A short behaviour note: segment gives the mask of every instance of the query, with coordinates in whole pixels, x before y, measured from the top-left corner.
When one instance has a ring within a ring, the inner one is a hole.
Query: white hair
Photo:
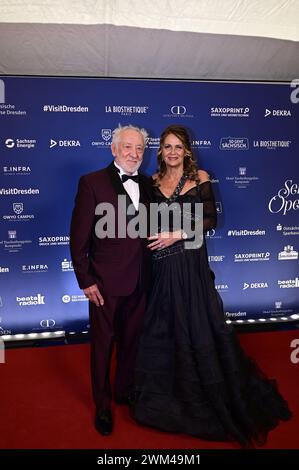
[[[147,131],[143,128],[139,128],[130,124],[131,125],[127,125],[123,126],[119,123],[118,127],[113,130],[112,135],[112,144],[117,145],[120,139],[120,134],[124,131],[128,130],[132,130],[138,132],[142,137],[145,147],[148,135]]]

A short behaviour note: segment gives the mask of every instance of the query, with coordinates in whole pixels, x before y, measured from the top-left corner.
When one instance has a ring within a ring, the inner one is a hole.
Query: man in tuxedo
[[[111,408],[112,393],[109,379],[111,358],[114,342],[116,346],[115,400],[120,403],[130,403],[133,386],[133,373],[145,307],[145,297],[149,275],[149,264],[145,238],[130,238],[127,233],[124,238],[118,237],[118,196],[122,195],[126,203],[126,207],[133,203],[136,215],[140,202],[148,206],[151,196],[151,186],[147,177],[137,172],[142,162],[147,134],[145,130],[129,125],[124,127],[120,126],[113,131],[111,150],[114,160],[107,168],[85,175],[80,178],[71,224],[70,245],[73,264],[79,286],[89,300],[89,308],[91,343],[91,378],[94,402],[96,406],[95,427],[103,435],[111,434],[113,427]],[[101,203],[109,203],[115,208],[116,237],[99,238],[96,225],[101,218],[96,207]],[[127,225],[131,217],[127,215],[124,220]]]

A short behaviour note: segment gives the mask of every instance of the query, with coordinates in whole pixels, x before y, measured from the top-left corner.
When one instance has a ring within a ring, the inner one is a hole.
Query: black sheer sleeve
[[[217,214],[215,200],[212,188],[212,185],[210,181],[207,181],[199,184],[200,199],[203,204],[203,229],[204,233],[216,227],[217,223]]]

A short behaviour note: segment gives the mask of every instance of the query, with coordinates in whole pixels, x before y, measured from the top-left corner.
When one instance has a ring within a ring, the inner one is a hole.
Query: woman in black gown
[[[226,441],[237,441],[244,447],[264,444],[268,431],[274,428],[280,420],[289,420],[291,416],[287,403],[279,393],[274,380],[269,380],[245,354],[232,327],[225,323],[222,301],[215,288],[208,262],[205,241],[198,249],[184,249],[186,234],[181,229],[170,233],[160,227],[159,234],[150,238],[149,248],[153,251],[153,282],[145,318],[144,330],[141,339],[136,371],[136,401],[132,411],[137,422],[171,432],[181,432],[211,440]],[[203,204],[203,232],[216,227],[216,208],[209,175],[204,171],[196,169],[188,133],[184,127],[172,125],[162,133],[158,155],[159,172],[153,177],[153,186],[156,202],[168,204],[175,202],[181,205],[187,202],[194,206],[196,202]]]

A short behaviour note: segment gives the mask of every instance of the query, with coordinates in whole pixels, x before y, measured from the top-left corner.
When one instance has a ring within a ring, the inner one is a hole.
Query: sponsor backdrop
[[[0,144],[1,148],[0,213],[1,221],[0,246],[0,335],[61,330],[80,332],[88,330],[87,301],[77,285],[69,253],[69,224],[79,176],[106,166],[111,162],[111,131],[120,123],[145,127],[150,134],[142,168],[149,175],[155,171],[159,135],[164,128],[174,122],[189,128],[199,165],[211,174],[219,216],[218,227],[207,234],[210,263],[216,275],[216,287],[223,299],[226,317],[232,320],[265,318],[282,319],[298,312],[299,298],[299,273],[298,269],[299,229],[298,211],[299,206],[298,171],[299,139],[298,134],[299,88],[286,83],[247,83],[71,78],[5,77],[0,78]]]

